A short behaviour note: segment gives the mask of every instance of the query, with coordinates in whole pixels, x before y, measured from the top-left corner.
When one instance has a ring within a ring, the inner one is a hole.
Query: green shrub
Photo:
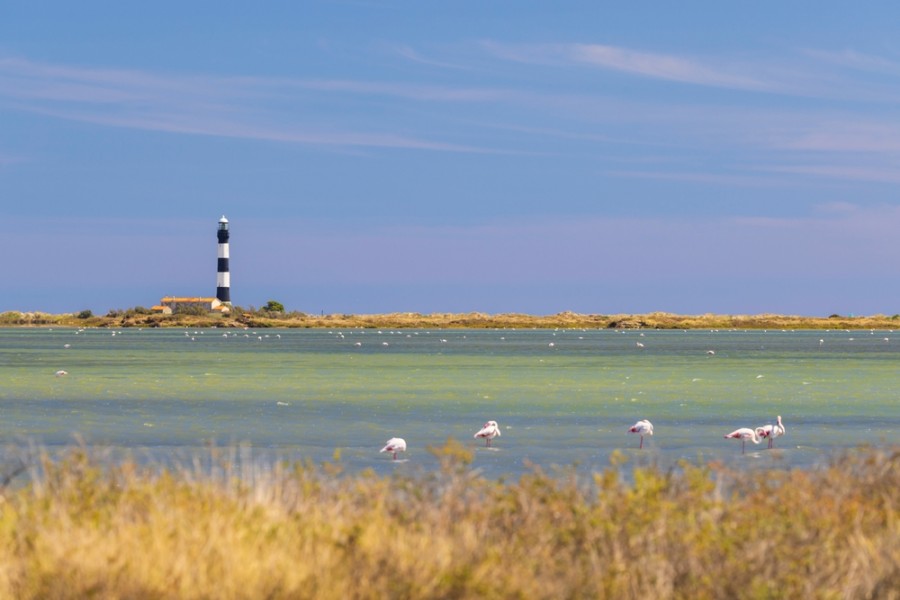
[[[0,324],[11,325],[15,325],[20,324],[24,322],[22,313],[17,311],[8,311],[6,312],[0,313]]]
[[[283,304],[277,301],[273,300],[269,300],[265,306],[261,310],[266,312],[273,313],[284,313],[285,309]]]
[[[172,314],[196,316],[205,316],[210,312],[208,308],[202,305],[196,304],[178,304]]]

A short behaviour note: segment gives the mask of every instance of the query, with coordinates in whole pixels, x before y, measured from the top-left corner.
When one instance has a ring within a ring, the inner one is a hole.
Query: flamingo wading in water
[[[742,454],[745,454],[745,443],[748,438],[755,444],[759,444],[761,440],[760,436],[757,434],[756,430],[748,428],[740,428],[724,436],[725,439],[740,439],[742,442]]]
[[[404,453],[407,449],[407,445],[404,439],[395,437],[388,440],[385,446],[379,451],[383,453],[386,452],[392,453],[393,458],[396,462],[399,451]]]
[[[491,442],[493,438],[501,435],[500,429],[496,421],[491,420],[485,423],[483,427],[472,436],[476,439],[483,438],[486,440],[486,447],[491,447]]]
[[[782,418],[778,414],[776,421],[777,421],[775,425],[769,424],[756,428],[756,432],[759,437],[768,439],[768,447],[769,449],[773,448],[773,443],[775,438],[783,436],[785,434],[786,430],[782,422]]]
[[[645,435],[649,436],[653,436],[653,424],[648,420],[644,419],[637,422],[629,429],[629,433],[635,433],[640,435],[640,444],[639,448],[643,448],[643,440]]]

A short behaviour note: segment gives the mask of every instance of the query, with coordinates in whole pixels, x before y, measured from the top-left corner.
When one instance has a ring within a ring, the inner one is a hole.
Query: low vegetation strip
[[[450,440],[445,447],[431,449],[441,460],[441,471],[408,476],[346,475],[338,464],[247,465],[236,452],[213,455],[180,468],[139,465],[129,461],[110,461],[85,448],[74,448],[61,460],[31,460],[28,479],[7,485],[0,506],[0,597],[13,598],[880,598],[900,598],[900,448],[853,450],[817,470],[736,472],[715,464],[681,466],[673,471],[637,467],[626,482],[617,463],[587,482],[566,471],[550,475],[537,470],[515,481],[487,480],[468,468],[470,453]]]
[[[230,315],[189,312],[170,314],[155,314],[141,306],[125,310],[112,310],[103,316],[97,316],[88,311],[66,314],[8,311],[0,314],[0,327],[28,326],[93,327],[251,327],[315,328],[450,329],[456,328],[481,329],[505,328],[510,329],[542,328],[593,329],[883,329],[893,329],[900,326],[900,315],[844,316],[836,314],[824,317],[768,314],[752,315],[681,315],[659,312],[638,315],[630,314],[607,315],[566,312],[550,315],[464,313],[394,313],[369,315],[335,314],[321,315],[236,307]]]

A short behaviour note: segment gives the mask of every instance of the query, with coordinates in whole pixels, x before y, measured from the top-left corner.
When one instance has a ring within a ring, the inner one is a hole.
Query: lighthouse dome
[[[228,222],[228,220],[224,215],[220,218],[219,223],[223,223],[227,224]]]

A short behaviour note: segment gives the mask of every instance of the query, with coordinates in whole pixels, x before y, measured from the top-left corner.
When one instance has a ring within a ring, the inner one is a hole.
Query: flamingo
[[[501,435],[500,429],[496,421],[490,420],[484,424],[484,425],[478,432],[474,434],[473,438],[484,438],[486,441],[486,447],[491,447],[491,441],[493,438]]]
[[[407,448],[407,445],[404,439],[395,437],[388,440],[385,446],[379,452],[388,452],[393,454],[393,460],[397,461],[398,452],[405,452]]]
[[[771,424],[767,424],[760,427],[756,427],[755,431],[757,435],[760,439],[765,439],[770,437],[772,430],[774,426]],[[771,439],[769,439],[769,447],[771,447]]]
[[[742,454],[744,454],[746,440],[749,439],[755,444],[759,444],[761,439],[756,430],[748,428],[740,428],[724,436],[725,439],[740,439],[742,442]]]
[[[784,435],[786,431],[781,419],[781,415],[777,415],[777,422],[775,425],[769,424],[756,428],[756,432],[759,437],[768,439],[768,447],[769,449],[773,448],[774,439]]]
[[[643,439],[645,435],[652,436],[653,434],[653,426],[650,421],[645,419],[637,422],[629,429],[629,433],[636,433],[640,435],[640,447],[642,450],[643,444]]]

